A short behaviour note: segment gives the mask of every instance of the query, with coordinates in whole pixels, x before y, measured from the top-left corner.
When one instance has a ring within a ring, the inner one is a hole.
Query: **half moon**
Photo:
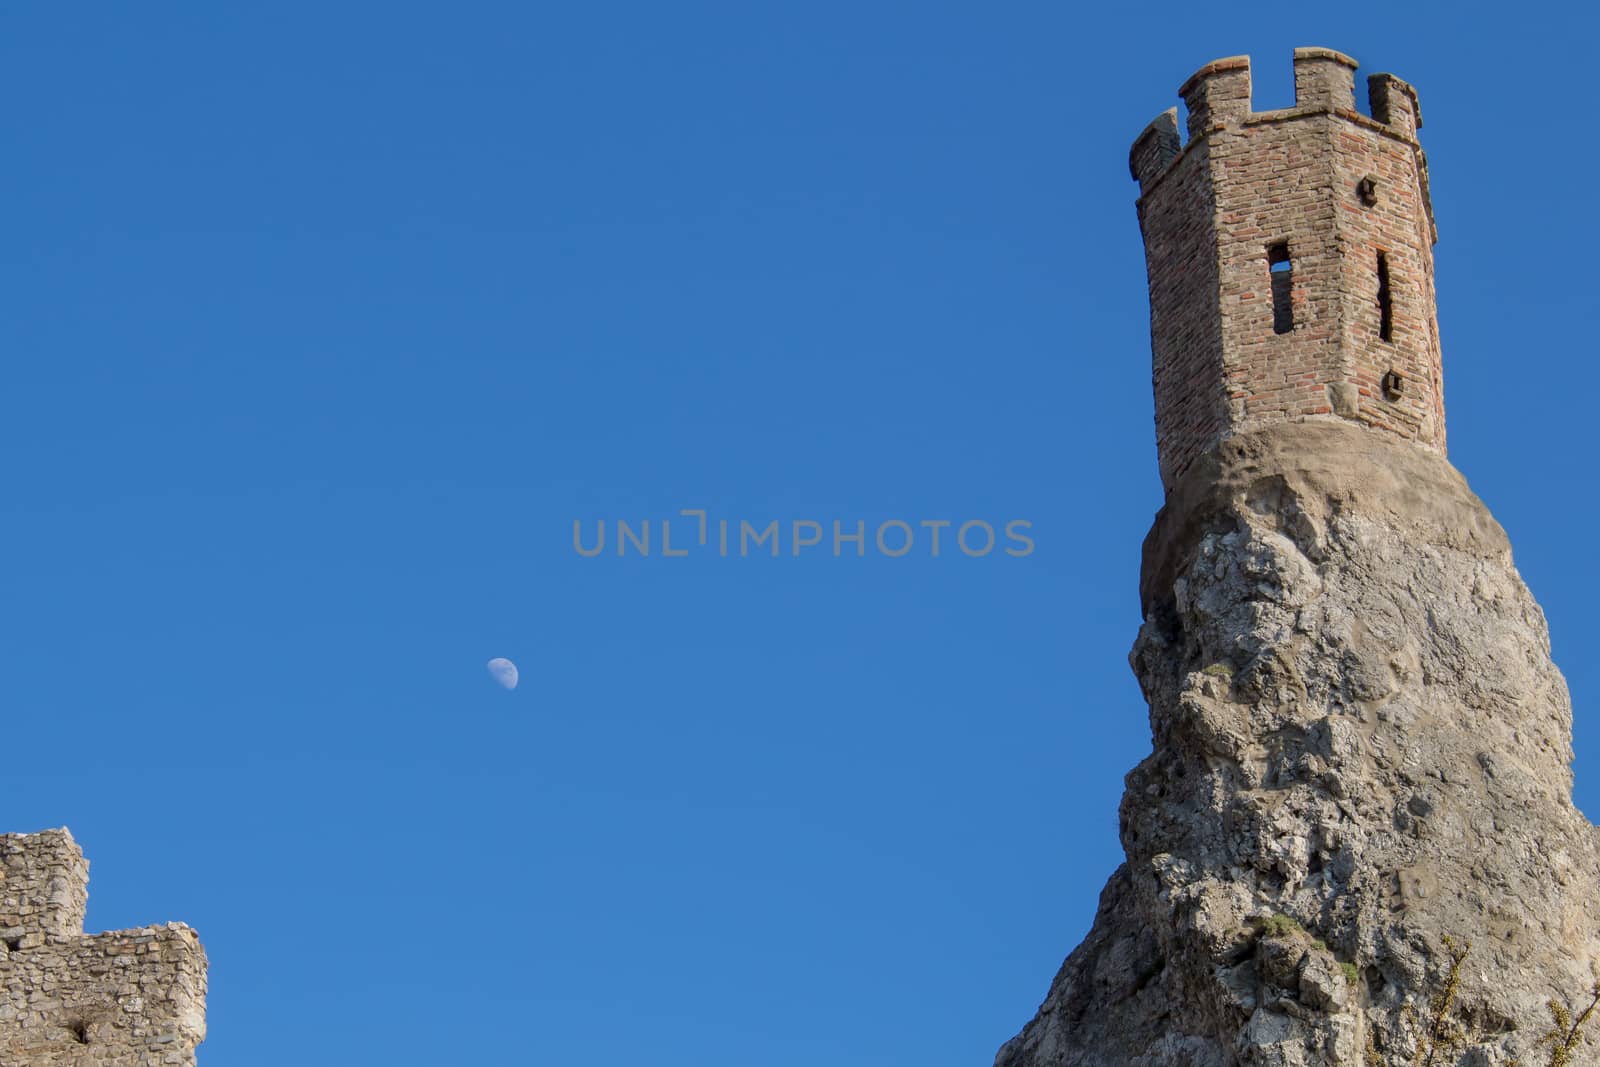
[[[513,690],[517,687],[519,676],[517,667],[511,660],[501,657],[497,657],[487,662],[487,669],[493,679],[506,690]]]

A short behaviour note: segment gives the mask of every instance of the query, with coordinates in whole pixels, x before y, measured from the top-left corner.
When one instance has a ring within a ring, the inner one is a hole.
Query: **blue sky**
[[[1599,808],[1594,541],[1594,261],[1591,10],[1556,5],[1388,7],[1322,19],[1289,8],[1164,5],[732,4],[8,5],[3,15],[4,211],[0,666],[7,831],[69,824],[92,859],[92,928],[182,919],[199,928],[212,960],[207,1067],[298,1064],[637,1063],[655,1067],[980,1066],[1030,1016],[1114,866],[1120,777],[1149,750],[1145,711],[1125,659],[1136,630],[1138,545],[1160,500],[1153,448],[1145,278],[1126,148],[1193,69],[1220,55],[1253,54],[1258,109],[1289,103],[1294,45],[1333,46],[1419,86],[1441,239],[1437,254],[1452,458],[1510,531],[1577,703],[1578,803]],[[572,521],[667,519],[686,507],[737,520],[1029,520],[1037,547],[1028,557],[579,558]],[[506,693],[484,671],[492,655],[516,659],[523,683]]]

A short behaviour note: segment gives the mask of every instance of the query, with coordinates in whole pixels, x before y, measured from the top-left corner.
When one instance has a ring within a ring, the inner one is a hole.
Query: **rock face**
[[[1570,698],[1551,659],[1543,615],[1516,572],[1504,532],[1439,452],[1333,418],[1281,424],[1229,438],[1197,461],[1174,488],[1146,541],[1141,584],[1145,618],[1130,659],[1149,703],[1154,752],[1128,775],[1120,828],[1127,859],[1107,883],[1091,933],[1062,966],[1037,1017],[999,1051],[996,1067],[1410,1065],[1435,1032],[1462,1031],[1461,1043],[1440,1042],[1431,1064],[1546,1064],[1549,1053],[1534,1046],[1551,1027],[1548,1000],[1587,1004],[1600,957],[1600,859],[1595,828],[1571,805]],[[1472,944],[1442,1026],[1430,1001],[1447,986],[1446,936]],[[1580,1046],[1572,1063],[1600,1062]]]
[[[206,957],[194,930],[177,923],[85,936],[88,865],[70,834],[65,829],[0,836],[0,1067],[192,1067],[196,1048],[205,1036]]]

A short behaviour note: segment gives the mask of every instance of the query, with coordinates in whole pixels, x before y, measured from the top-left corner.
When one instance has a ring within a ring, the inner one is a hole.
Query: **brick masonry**
[[[1421,122],[1415,90],[1390,74],[1368,78],[1373,116],[1355,109],[1353,59],[1332,50],[1302,47],[1294,52],[1296,103],[1291,109],[1252,112],[1249,57],[1219,59],[1194,74],[1179,91],[1188,114],[1186,143],[1179,135],[1176,108],[1163,113],[1134,141],[1129,165],[1142,190],[1138,210],[1145,243],[1150,295],[1157,444],[1163,485],[1170,491],[1194,459],[1234,433],[1285,420],[1344,419],[1445,452],[1441,361],[1436,319],[1432,249],[1436,239],[1424,154],[1415,136]],[[1274,315],[1273,250],[1287,249],[1290,329]]]
[[[195,1063],[195,1049],[205,1036],[206,956],[193,929],[178,923],[92,935],[84,934],[88,864],[68,831],[61,829],[32,834],[0,835],[0,1067],[188,1067]]]

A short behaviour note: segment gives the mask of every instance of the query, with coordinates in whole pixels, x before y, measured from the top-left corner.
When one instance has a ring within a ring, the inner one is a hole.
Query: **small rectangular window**
[[[1290,333],[1294,327],[1292,299],[1292,264],[1287,243],[1280,243],[1268,247],[1269,273],[1273,312],[1273,327],[1276,334]]]
[[[1392,296],[1389,269],[1386,253],[1380,251],[1377,255],[1377,296],[1379,308],[1379,334],[1382,341],[1393,342],[1393,317]]]

